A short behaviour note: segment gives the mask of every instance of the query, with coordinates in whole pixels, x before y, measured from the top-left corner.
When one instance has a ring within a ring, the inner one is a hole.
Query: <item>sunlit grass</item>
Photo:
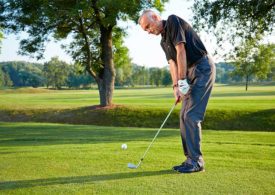
[[[172,166],[180,163],[184,160],[178,130],[174,129],[163,129],[153,146],[147,155],[141,167],[136,170],[127,169],[127,162],[137,163],[155,134],[157,130],[148,128],[108,127],[73,125],[26,123],[0,123],[0,194],[275,194],[275,133],[273,132],[203,131],[203,137],[202,146],[206,163],[206,172],[187,175],[179,174],[170,170]],[[120,150],[121,143],[128,143],[128,150]]]
[[[97,90],[68,90],[58,91],[42,89],[37,89],[37,93],[35,93],[35,89],[27,89],[25,93],[23,89],[17,90],[2,90],[0,93],[0,109],[49,109],[53,108],[57,109],[74,108],[99,104],[99,95]],[[221,109],[244,110],[254,110],[275,109],[275,86],[251,86],[247,92],[245,91],[243,86],[231,86],[215,85],[212,96],[209,102],[208,109]],[[114,92],[113,103],[132,107],[143,108],[154,108],[165,109],[169,108],[174,101],[171,88],[150,88],[148,89],[116,89]]]

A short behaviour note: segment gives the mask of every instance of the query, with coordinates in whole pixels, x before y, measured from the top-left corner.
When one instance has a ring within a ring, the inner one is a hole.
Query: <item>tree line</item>
[[[55,57],[43,64],[17,61],[4,62],[0,62],[0,87],[44,87],[57,89],[66,88],[76,89],[83,88],[91,88],[91,86],[97,86],[95,81],[79,64],[69,64]],[[131,64],[126,67],[120,67],[116,68],[115,87],[122,87],[151,86],[168,86],[172,85],[170,73],[168,67],[161,68],[153,67],[147,68],[149,67],[142,66],[135,64]],[[246,78],[237,73],[238,67],[235,63],[229,63],[221,62],[216,64],[217,70],[216,79],[216,83],[229,84],[240,83],[245,82]],[[251,75],[250,82],[271,82],[275,81],[275,63],[271,64],[271,70],[264,76]]]
[[[96,86],[96,81],[85,71],[81,65],[77,64],[69,64],[55,57],[43,64],[39,63],[33,63],[20,61],[0,62],[0,87],[44,87],[57,89],[66,88],[89,88],[92,86]],[[167,67],[163,68],[155,68],[157,67],[148,68],[134,64],[131,64],[128,68],[116,68],[115,87],[133,87],[142,85],[143,86],[167,86],[172,84],[169,71]]]

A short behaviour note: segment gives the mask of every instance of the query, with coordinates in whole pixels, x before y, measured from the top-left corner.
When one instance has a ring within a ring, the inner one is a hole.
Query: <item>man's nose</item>
[[[147,30],[148,34],[152,34],[152,30],[150,29]]]

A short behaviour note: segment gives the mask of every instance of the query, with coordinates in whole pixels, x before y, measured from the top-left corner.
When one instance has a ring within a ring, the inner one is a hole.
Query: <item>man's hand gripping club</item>
[[[189,83],[188,85],[187,79],[183,79],[185,80],[178,80],[177,84],[173,86],[174,94],[175,98],[177,102],[180,102],[183,96],[187,94],[190,88]]]
[[[180,93],[180,95],[186,95],[188,92],[190,88],[189,83],[188,85],[187,79],[183,79],[185,80],[178,80],[178,89]]]

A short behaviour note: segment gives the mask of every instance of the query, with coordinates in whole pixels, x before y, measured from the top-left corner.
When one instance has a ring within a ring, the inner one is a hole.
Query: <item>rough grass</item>
[[[178,130],[172,129],[163,129],[153,146],[147,155],[141,167],[135,171],[127,168],[128,161],[136,164],[155,134],[157,129],[143,128],[103,127],[95,126],[28,123],[0,123],[0,194],[275,194],[275,132],[207,131],[203,131],[203,139],[202,146],[206,163],[206,172],[184,175],[171,171],[172,166],[183,161],[183,158]],[[120,150],[121,143],[128,143],[128,150]]]

